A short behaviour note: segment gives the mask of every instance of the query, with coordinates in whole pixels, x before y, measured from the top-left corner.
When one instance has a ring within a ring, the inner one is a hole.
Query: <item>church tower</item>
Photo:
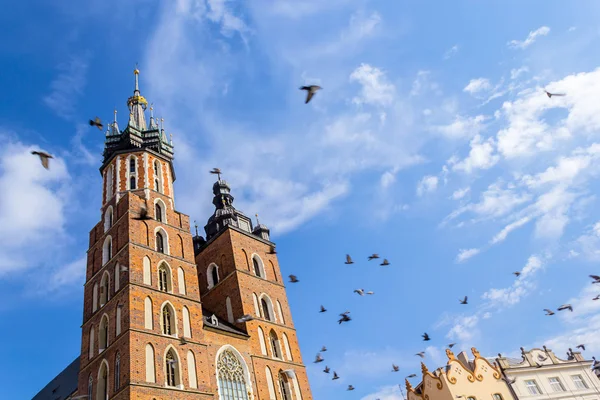
[[[219,177],[213,188],[215,211],[205,227],[206,240],[198,235],[192,237],[188,216],[175,209],[174,191],[173,146],[150,108],[150,119],[146,121],[147,100],[141,95],[136,67],[134,93],[128,100],[129,118],[125,130],[120,130],[116,118],[107,127],[101,174],[103,178],[101,220],[90,232],[84,298],[80,367],[76,391],[71,397],[92,400],[133,399],[137,400],[196,399],[227,400],[313,400],[303,364],[282,278],[269,231],[264,225],[253,226],[252,220],[233,207],[233,198],[227,183]],[[254,320],[239,319],[246,314],[252,315]]]

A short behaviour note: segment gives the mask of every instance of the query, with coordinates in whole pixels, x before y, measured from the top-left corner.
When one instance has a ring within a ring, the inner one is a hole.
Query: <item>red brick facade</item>
[[[243,359],[248,400],[284,400],[279,380],[281,371],[294,370],[288,375],[288,395],[295,400],[313,400],[302,359],[276,255],[269,253],[271,243],[248,232],[232,227],[223,228],[195,257],[188,216],[175,211],[172,195],[172,163],[151,150],[137,150],[130,153],[115,154],[103,167],[102,219],[90,232],[84,299],[80,369],[77,396],[87,395],[91,376],[93,400],[100,399],[106,374],[107,399],[165,400],[170,399],[229,399],[218,390],[217,357],[226,345],[232,346]],[[175,387],[167,383],[167,351],[175,355]],[[209,288],[208,279],[209,265],[217,264],[218,282]],[[104,316],[108,317],[108,344],[105,349],[100,328]],[[165,317],[164,308],[173,322],[171,335],[163,333]],[[160,188],[155,185],[154,164],[157,160],[162,176]],[[246,314],[252,315],[257,319],[244,323],[236,323],[237,319]],[[136,220],[143,206],[147,208],[149,220]],[[157,250],[157,232],[163,236],[163,253]],[[153,354],[154,373],[148,372],[148,354]],[[253,257],[262,265],[261,276],[256,276]],[[270,390],[266,369],[271,371],[274,390]],[[108,272],[108,293],[105,300],[103,286]],[[119,358],[119,378],[115,377],[117,354]],[[135,170],[130,169],[130,157],[135,157]],[[216,326],[210,321],[213,314],[219,319]],[[129,186],[135,173],[135,189]],[[163,213],[157,217],[157,201]],[[165,271],[166,281],[161,279],[160,270]],[[261,299],[270,304],[265,311]],[[195,368],[195,384],[193,377],[189,367]],[[112,223],[107,215],[112,209]],[[203,308],[211,314],[203,316]],[[90,342],[94,346],[90,358]],[[167,286],[161,290],[161,282]]]

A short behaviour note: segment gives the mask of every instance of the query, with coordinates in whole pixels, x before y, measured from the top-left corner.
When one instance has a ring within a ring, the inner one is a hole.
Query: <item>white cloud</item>
[[[475,79],[471,79],[468,85],[462,90],[471,94],[475,94],[483,91],[487,91],[491,89],[493,87],[492,86],[489,80],[485,78],[479,78]]]
[[[405,400],[401,393],[400,388],[396,385],[391,386],[386,386],[378,388],[376,392],[367,395],[362,397],[361,400]]]
[[[39,280],[36,285],[32,285],[29,295],[34,296],[45,296],[52,295],[52,297],[67,295],[71,289],[80,290],[85,281],[86,268],[87,264],[87,255],[84,256],[70,263],[53,268],[47,272],[45,271],[41,273],[42,279]]]
[[[521,75],[527,72],[529,72],[529,68],[526,66],[524,66],[519,68],[513,69],[511,69],[511,73],[510,71],[512,81],[513,80],[516,79]]]
[[[499,155],[494,154],[495,146],[494,138],[489,137],[486,141],[478,134],[473,137],[470,143],[471,150],[468,157],[461,161],[456,163],[452,166],[454,170],[463,171],[467,173],[470,173],[478,169],[488,169],[494,166],[499,160]]]
[[[439,181],[438,177],[429,175],[423,177],[417,186],[417,190],[416,191],[418,196],[422,196],[428,193],[434,192],[437,188]]]
[[[466,117],[461,115],[457,115],[454,120],[454,121],[449,124],[435,127],[434,130],[451,139],[456,139],[472,137],[480,133],[484,128],[484,122],[487,118],[481,114],[473,117]]]
[[[542,26],[536,30],[530,32],[527,38],[523,41],[516,40],[512,40],[508,42],[508,46],[512,48],[525,49],[536,41],[538,37],[548,35],[550,31],[550,28],[546,26]]]
[[[458,200],[461,199],[467,195],[470,191],[470,187],[464,187],[466,188],[459,189],[453,192],[452,196],[450,197],[454,200]]]
[[[457,45],[455,45],[450,48],[450,49],[446,51],[444,55],[444,59],[446,60],[450,58],[455,55],[459,50],[459,46]]]
[[[509,224],[505,227],[496,235],[495,235],[491,241],[491,244],[496,244],[501,242],[505,240],[509,233],[531,221],[531,217],[527,216]]]
[[[571,32],[576,30],[578,28],[574,26],[571,26],[568,30],[568,32]]]
[[[77,99],[83,92],[86,81],[86,76],[88,65],[88,56],[82,56],[78,57],[74,56],[68,60],[58,65],[59,75],[50,83],[51,92],[43,98],[44,103],[58,115],[66,119],[72,118],[74,113]]]
[[[480,253],[480,249],[474,248],[470,248],[472,249],[460,249],[458,254],[456,258],[456,263],[461,263],[476,255]]]
[[[383,189],[387,188],[392,185],[395,181],[396,180],[395,175],[395,171],[387,171],[381,176],[380,183]]]
[[[529,258],[520,275],[510,287],[499,289],[492,288],[485,292],[481,297],[489,302],[483,308],[490,306],[496,309],[516,305],[526,296],[532,292],[536,285],[534,279],[537,272],[542,269],[543,265],[542,259],[538,256],[532,255]]]
[[[410,94],[412,96],[423,95],[429,92],[433,92],[437,95],[441,94],[438,84],[430,79],[430,71],[420,70],[417,72],[417,76],[413,82],[412,88]]]
[[[379,69],[368,64],[363,63],[350,74],[350,81],[356,81],[362,85],[361,96],[353,98],[353,102],[360,104],[366,103],[384,106],[388,106],[393,102],[395,95],[395,89],[394,85],[388,82],[383,72]]]
[[[476,315],[470,315],[468,316],[461,316],[454,319],[454,323],[447,335],[448,338],[452,340],[458,340],[462,342],[472,342],[473,339],[478,332],[476,328],[480,318]]]

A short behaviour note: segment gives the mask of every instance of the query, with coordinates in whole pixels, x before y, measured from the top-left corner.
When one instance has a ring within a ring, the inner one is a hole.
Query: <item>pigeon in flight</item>
[[[392,364],[393,372],[398,372],[399,370],[399,366],[398,366],[394,364]]]
[[[295,283],[299,282],[299,281],[295,275],[289,275],[290,281],[291,283]]]
[[[543,310],[547,313],[544,315],[550,316],[555,314],[552,310],[548,309],[545,309]]]
[[[323,305],[320,306],[320,311],[318,312],[322,313],[327,311]]]
[[[418,352],[420,353],[416,353],[415,355],[420,357],[423,358],[425,357],[425,352]]]
[[[585,345],[583,344],[579,344],[581,345],[576,346],[576,348],[579,348],[583,350],[583,351],[587,350],[585,349]]]
[[[390,265],[389,261],[386,259],[384,259],[382,263],[379,265],[383,266],[387,266]]]
[[[316,356],[314,363],[318,363],[324,361],[324,360],[319,352]]]
[[[97,117],[93,120],[89,120],[89,125],[92,126],[96,126],[101,132],[103,129],[103,125],[99,117]]]
[[[354,263],[350,255],[348,253],[346,256],[346,260],[345,264],[350,265],[348,264],[352,264]]]
[[[323,372],[328,373],[330,372],[330,369],[327,365],[324,370],[323,371]]]
[[[151,220],[152,218],[148,215],[148,211],[146,207],[142,207],[141,209],[138,217],[134,217],[133,219],[138,220]]]
[[[328,351],[327,350],[326,346],[322,346],[321,351],[322,352]]]
[[[341,324],[343,322],[347,322],[351,320],[351,318],[346,314],[340,314],[342,318],[338,320],[338,323]]]
[[[572,312],[573,310],[572,306],[569,304],[565,304],[563,305],[562,305],[556,310],[560,311],[568,309]]]
[[[300,87],[300,90],[306,90],[307,92],[306,101],[305,99],[305,104],[307,104],[312,98],[318,90],[322,89],[320,86],[316,85],[310,85],[308,86],[304,86]]]
[[[370,261],[374,259],[378,259],[379,257],[379,255],[375,253],[372,254],[372,255],[368,257],[369,262]]]
[[[468,301],[468,297],[466,296],[465,295],[464,299],[459,299],[460,304],[464,305],[468,304],[467,299]]]
[[[600,295],[598,295],[591,300],[600,300]]]
[[[335,371],[333,372],[333,376],[332,380],[340,379],[339,378],[339,377]]]
[[[551,93],[546,90],[544,90],[544,91],[550,99],[553,96],[564,96],[567,94],[561,93]]]
[[[600,276],[596,275],[590,275],[588,276],[594,280],[592,283],[600,283]]]
[[[53,156],[45,152],[41,151],[31,151],[32,156],[33,155],[37,155],[39,158],[43,167],[48,170],[49,168],[49,159],[53,158]]]
[[[360,296],[364,296],[364,289],[355,289],[354,292],[355,293],[359,294]]]
[[[348,389],[346,390],[350,391],[355,389],[352,385],[348,385]]]
[[[451,349],[456,345],[456,343],[451,343],[447,346]]]
[[[512,273],[517,277],[519,277],[521,274],[521,272],[517,271]]]
[[[423,341],[429,341],[430,339],[429,335],[425,332],[422,336],[423,337]]]
[[[366,294],[369,295],[374,295],[374,292],[372,291],[367,291]]]
[[[248,314],[244,315],[241,318],[237,319],[238,324],[239,323],[242,323],[250,321],[254,319],[254,317],[252,315]]]
[[[407,378],[413,378],[418,376],[415,374],[411,374],[406,377]]]

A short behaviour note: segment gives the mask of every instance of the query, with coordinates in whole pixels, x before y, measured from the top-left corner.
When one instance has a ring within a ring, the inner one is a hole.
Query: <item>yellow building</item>
[[[432,372],[428,370],[424,363],[421,363],[422,371],[422,380],[414,389],[407,379],[406,384],[408,395],[407,400],[453,400],[457,399],[466,400],[516,400],[507,384],[503,379],[501,372],[474,348],[471,348],[474,359],[469,360],[466,352],[461,352],[457,358],[450,349],[446,350],[448,360],[447,365]]]

